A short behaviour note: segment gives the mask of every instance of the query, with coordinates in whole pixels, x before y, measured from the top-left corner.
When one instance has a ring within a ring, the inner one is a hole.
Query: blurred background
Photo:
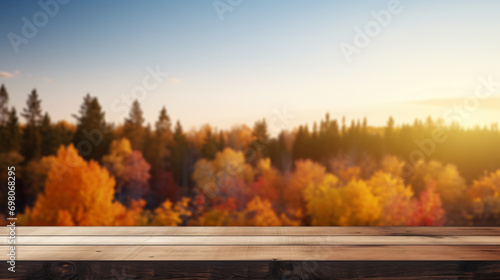
[[[88,1],[46,0],[35,2],[7,0],[0,5],[0,162],[1,212],[7,216],[8,166],[16,166],[16,210],[22,225],[249,225],[265,226],[286,225],[394,226],[441,225],[500,225],[500,134],[497,123],[500,116],[500,38],[493,33],[500,28],[499,1],[357,1],[353,4],[339,1],[232,0],[198,1]]]

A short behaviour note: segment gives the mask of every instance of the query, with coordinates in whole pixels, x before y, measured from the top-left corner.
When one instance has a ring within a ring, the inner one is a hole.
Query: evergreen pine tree
[[[267,147],[269,143],[269,136],[265,119],[261,121],[257,121],[254,126],[252,134],[253,132],[254,141],[251,143],[249,151],[250,154],[247,154],[247,160],[248,160],[255,165],[260,159],[268,157],[268,151]]]
[[[99,161],[108,151],[113,138],[112,129],[110,125],[105,123],[105,115],[99,102],[96,97],[91,97],[89,93],[84,97],[84,101],[79,110],[79,115],[73,115],[77,120],[77,129],[73,138],[73,143],[78,150],[80,155],[87,160],[93,159]]]
[[[144,121],[143,112],[138,101],[136,99],[132,105],[129,116],[126,120],[125,118],[124,133],[125,137],[130,140],[133,150],[142,150],[144,142],[144,135],[145,131],[143,125]]]
[[[152,163],[151,176],[151,188],[155,194],[154,203],[159,204],[163,202],[167,199],[174,202],[177,198],[177,190],[174,178],[172,172],[170,172],[170,153],[169,149],[173,142],[173,136],[171,128],[171,121],[168,115],[165,107],[163,107],[160,112],[158,119],[155,124],[155,132],[152,136],[153,143],[150,145],[145,142],[145,149],[153,152],[153,156],[150,162]]]
[[[8,103],[9,99],[8,94],[4,85],[2,83],[2,85],[0,88],[0,126],[4,127],[7,122],[9,117]]]
[[[173,143],[171,147],[172,159],[172,167],[176,181],[178,185],[186,187],[188,183],[188,172],[186,164],[187,162],[188,149],[189,147],[187,139],[184,133],[180,122],[177,121],[173,136]]]
[[[9,118],[8,103],[8,95],[4,85],[2,84],[0,88],[0,153],[6,152],[8,151],[7,147],[8,145],[9,137],[6,126]]]
[[[172,140],[172,134],[170,117],[168,115],[165,107],[163,107],[161,111],[158,119],[155,124],[156,142],[156,148],[159,158],[163,158],[169,154],[167,146]]]
[[[201,153],[202,157],[208,159],[213,160],[218,150],[218,144],[216,138],[213,136],[211,131],[208,131],[204,140],[204,142],[201,148]]]
[[[55,155],[59,146],[58,136],[52,124],[51,125],[51,120],[49,114],[47,113],[46,112],[43,118],[40,130],[42,137],[42,156]]]
[[[225,139],[223,131],[220,131],[219,134],[217,145],[218,151],[223,151],[226,145]]]
[[[2,137],[1,141],[2,143],[2,147],[0,153],[4,152],[15,151],[19,152],[21,149],[21,132],[19,124],[19,119],[18,119],[16,110],[13,106],[9,113],[8,119],[5,128],[5,132],[8,137]]]
[[[28,98],[27,103],[27,108],[23,108],[23,113],[21,114],[26,120],[26,125],[24,129],[23,138],[23,154],[26,161],[39,158],[42,154],[41,152],[42,138],[40,132],[40,128],[42,120],[42,116],[41,101],[38,96],[37,91],[34,89]]]

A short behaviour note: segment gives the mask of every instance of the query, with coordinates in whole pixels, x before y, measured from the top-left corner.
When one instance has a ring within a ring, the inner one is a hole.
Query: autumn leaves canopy
[[[85,95],[74,125],[65,121],[53,123],[47,113],[42,113],[41,100],[36,90],[31,93],[22,112],[25,123],[20,124],[15,109],[7,107],[8,95],[3,85],[0,92],[0,166],[16,165],[16,180],[20,212],[25,212],[19,218],[22,225],[243,225],[266,226],[293,225],[381,226],[426,225],[500,225],[500,156],[500,132],[497,127],[466,129],[456,124],[447,125],[433,119],[397,126],[391,117],[385,127],[370,127],[365,119],[347,125],[344,118],[340,123],[328,115],[310,129],[307,125],[281,130],[271,137],[265,120],[257,121],[253,128],[240,124],[227,130],[216,129],[209,125],[185,131],[179,120],[173,125],[164,107],[153,126],[146,125],[139,102],[133,102],[123,124],[106,123],[104,112],[96,97]],[[427,139],[437,127],[447,136],[445,142],[419,160],[405,161],[415,148],[414,139]],[[5,189],[4,180],[0,173],[0,187]],[[412,171],[403,173],[409,163]]]
[[[145,209],[146,202],[140,193],[146,191],[149,167],[138,151],[133,151],[127,138],[112,142],[110,154],[103,158],[103,163],[107,168],[100,166],[95,160],[85,161],[72,145],[60,148],[55,157],[50,157],[51,164],[47,176],[44,193],[39,194],[33,208],[28,207],[20,223],[32,225],[76,225],[83,226],[100,225],[105,226],[128,225],[245,225],[269,226],[290,225],[329,225],[350,226],[354,225],[379,226],[445,225],[445,209],[456,212],[454,202],[466,198],[473,207],[470,216],[479,221],[489,219],[484,215],[495,215],[487,208],[497,204],[500,173],[496,172],[474,183],[466,194],[461,191],[451,192],[445,185],[450,179],[454,187],[460,178],[453,166],[444,166],[436,162],[419,163],[417,170],[426,172],[422,183],[426,186],[417,196],[411,186],[407,185],[399,173],[401,163],[396,157],[385,157],[380,169],[367,179],[360,179],[356,167],[348,167],[337,175],[327,172],[324,166],[309,160],[300,160],[295,163],[295,171],[283,175],[271,165],[269,159],[261,159],[255,168],[246,163],[243,153],[228,148],[216,154],[213,160],[200,159],[195,165],[193,176],[198,194],[194,202],[185,197],[175,203],[168,200],[152,211]],[[121,198],[116,196],[116,190],[127,194]],[[412,180],[417,180],[418,174]]]

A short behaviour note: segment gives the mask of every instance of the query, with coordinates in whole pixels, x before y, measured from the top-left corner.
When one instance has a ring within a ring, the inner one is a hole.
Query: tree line
[[[347,124],[345,118],[335,119],[328,114],[311,127],[304,125],[277,133],[274,137],[270,136],[266,119],[256,121],[253,127],[242,125],[226,130],[216,129],[208,124],[185,132],[180,121],[173,123],[164,106],[153,125],[146,124],[139,101],[132,102],[129,115],[118,125],[108,122],[97,97],[86,94],[73,122],[67,121],[52,122],[48,112],[43,112],[41,99],[35,89],[29,94],[25,106],[19,114],[15,107],[9,107],[9,95],[4,84],[0,89],[0,163],[2,167],[16,165],[17,206],[26,224],[41,225],[332,225],[497,225],[500,215],[500,133],[496,124],[489,127],[464,128],[458,123],[446,124],[430,117],[423,121],[417,119],[411,124],[396,125],[392,116],[384,127],[369,126],[366,118]],[[0,175],[2,191],[2,211],[6,212],[6,171]],[[101,207],[104,212],[98,215],[96,207]],[[89,199],[100,202],[94,205]]]

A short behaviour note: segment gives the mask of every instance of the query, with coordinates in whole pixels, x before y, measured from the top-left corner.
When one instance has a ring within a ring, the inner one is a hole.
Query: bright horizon
[[[42,100],[42,108],[49,113],[53,121],[64,120],[75,122],[71,115],[77,112],[86,93],[97,96],[106,114],[107,121],[121,123],[127,114],[122,98],[131,97],[134,87],[142,85],[149,68],[169,73],[159,85],[149,90],[141,105],[147,123],[153,124],[164,105],[173,121],[180,120],[186,130],[208,123],[220,129],[227,129],[236,124],[252,125],[256,120],[273,118],[277,111],[285,111],[294,116],[287,129],[319,121],[328,111],[333,118],[361,119],[366,116],[369,125],[380,126],[392,115],[398,124],[412,122],[416,118],[423,119],[429,115],[438,118],[474,94],[481,77],[500,82],[500,38],[490,30],[500,30],[499,1],[439,1],[400,1],[397,14],[392,14],[389,22],[348,62],[340,47],[342,43],[353,45],[357,27],[362,29],[375,19],[371,11],[387,10],[391,1],[359,1],[355,4],[336,1],[280,1],[244,0],[220,17],[211,1],[185,1],[124,1],[119,5],[96,1],[72,2],[59,6],[59,11],[24,44],[20,44],[16,53],[8,35],[12,33],[22,36],[23,16],[33,22],[33,14],[44,10],[35,2],[5,1],[0,16],[0,84],[5,84],[10,97],[10,105],[21,111],[31,90],[36,88]],[[500,87],[488,99],[479,101],[478,107],[463,120],[464,125],[485,125],[496,122],[500,117]]]

